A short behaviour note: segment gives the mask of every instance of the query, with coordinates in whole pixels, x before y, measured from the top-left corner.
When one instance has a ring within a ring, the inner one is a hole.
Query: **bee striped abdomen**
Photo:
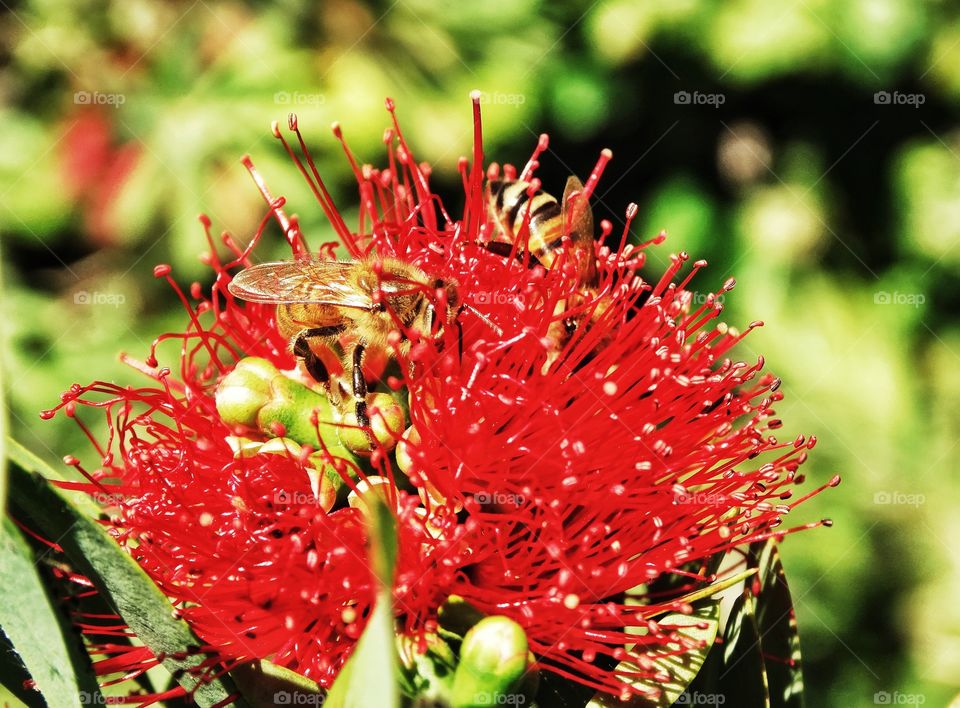
[[[499,224],[503,233],[511,240],[517,240],[529,212],[527,244],[529,253],[547,268],[551,267],[557,251],[562,243],[562,212],[560,204],[556,198],[541,190],[537,190],[531,198],[529,193],[530,183],[518,180],[494,180],[488,183],[488,198],[492,213]]]

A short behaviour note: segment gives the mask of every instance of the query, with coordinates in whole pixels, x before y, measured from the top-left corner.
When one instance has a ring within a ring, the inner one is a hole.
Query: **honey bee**
[[[565,236],[569,237],[569,249],[567,258],[573,258],[582,285],[590,287],[595,285],[597,275],[594,253],[594,229],[592,212],[586,203],[572,204],[572,199],[583,194],[584,188],[577,176],[570,176],[567,181],[561,202],[551,195],[539,189],[530,197],[530,183],[522,180],[490,180],[487,184],[487,198],[489,210],[507,243],[494,241],[487,245],[490,250],[501,253],[510,251],[501,246],[511,246],[516,242],[529,212],[527,247],[527,259],[548,269],[554,265],[565,244]]]
[[[324,363],[310,345],[316,341],[336,353],[343,335],[350,335],[351,351],[343,353],[343,370],[351,372],[352,400],[358,425],[370,433],[370,421],[367,411],[367,385],[362,369],[364,353],[369,347],[385,351],[390,334],[399,331],[401,352],[409,351],[411,344],[407,334],[415,330],[436,340],[442,339],[446,327],[459,324],[457,316],[464,307],[459,301],[456,283],[428,275],[415,266],[394,258],[373,256],[359,261],[302,260],[261,263],[240,271],[227,286],[231,294],[246,301],[277,305],[276,321],[279,332],[289,339],[292,352],[301,360],[310,376],[330,390],[330,376]],[[446,312],[438,312],[432,293],[443,290],[446,295]],[[332,397],[332,402],[345,409],[350,402]]]
[[[555,343],[557,351],[564,349],[579,328],[599,321],[611,303],[608,297],[598,298],[597,287],[598,278],[594,247],[594,225],[591,208],[582,200],[573,202],[585,189],[577,176],[569,176],[561,201],[538,188],[530,197],[530,183],[522,180],[491,180],[487,182],[486,193],[489,213],[498,226],[500,239],[484,244],[487,250],[506,256],[517,250],[519,255],[524,254],[529,267],[540,265],[547,269],[552,268],[565,248],[567,263],[572,259],[581,286],[576,293],[558,303],[555,316],[594,300],[598,304],[583,315],[559,319],[551,323],[546,335]],[[526,249],[518,242],[525,220],[528,230]],[[556,351],[549,353],[544,369],[548,369],[559,355]],[[608,334],[601,337],[599,347],[610,339]]]

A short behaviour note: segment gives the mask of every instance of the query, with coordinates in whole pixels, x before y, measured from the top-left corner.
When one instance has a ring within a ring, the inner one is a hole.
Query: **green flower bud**
[[[289,438],[281,437],[277,437],[269,440],[261,444],[256,454],[280,454],[294,459],[298,459],[302,453],[302,448],[297,442]]]
[[[235,458],[243,458],[250,457],[257,454],[264,442],[240,436],[227,436],[226,441],[234,453]]]
[[[283,375],[277,375],[270,382],[270,398],[257,412],[256,422],[261,431],[269,435],[281,434],[296,441],[302,445],[309,445],[315,449],[321,448],[313,418],[315,414],[320,424],[320,433],[326,446],[340,447],[335,428],[326,424],[334,419],[332,407],[325,396]]]
[[[326,495],[332,495],[333,502],[331,506],[346,502],[351,488],[344,481],[334,464],[327,461],[326,455],[322,452],[317,452],[310,455],[308,459],[313,468],[317,471],[317,479],[311,481],[322,491],[317,495],[327,499]],[[336,458],[350,458],[350,453],[344,448],[338,446],[327,451]],[[350,474],[351,478],[356,479],[356,475]]]
[[[389,498],[391,483],[387,477],[372,475],[358,481],[356,485],[356,491],[351,490],[348,496],[348,503],[351,508],[359,509],[363,511],[367,511],[367,505],[366,498],[372,495],[379,495],[385,504],[389,505]],[[397,495],[395,487],[392,494]]]
[[[222,420],[229,425],[241,425],[249,427],[256,427],[256,417],[259,410],[270,399],[270,381],[280,373],[274,365],[265,359],[254,357],[248,357],[238,362],[234,369],[221,380],[215,395],[216,406]]]
[[[426,651],[422,653],[418,651],[420,638],[403,635],[397,636],[396,640],[400,663],[399,681],[401,690],[407,697],[419,699],[414,705],[449,705],[453,679],[456,663],[456,657],[450,646],[435,634],[427,634],[422,638],[426,643]]]
[[[374,393],[367,398],[367,411],[373,435],[381,447],[389,452],[395,445],[398,432],[404,428],[406,422],[403,407],[388,393]],[[358,426],[355,411],[351,410],[341,418],[342,427],[338,429],[339,439],[346,448],[355,451],[370,451],[373,447],[366,431]]]
[[[332,423],[336,420],[335,411],[324,395],[283,374],[266,359],[249,357],[240,361],[222,381],[216,393],[217,410],[226,424],[257,428],[272,439],[265,443],[241,436],[229,436],[227,440],[237,457],[248,457],[259,454],[284,454],[299,457],[302,453],[302,446],[309,446],[315,450],[307,460],[312,490],[323,508],[329,511],[337,501],[346,501],[346,485],[323,450],[333,457],[353,460],[353,454],[343,446]]]
[[[404,433],[396,448],[395,458],[398,466],[401,471],[407,474],[412,466],[413,461],[410,452],[410,447],[420,441],[420,437],[418,432],[414,426],[410,426]]]
[[[476,708],[501,705],[504,701],[504,697],[513,693],[527,669],[529,652],[527,640],[524,630],[518,623],[504,616],[490,616],[481,620],[468,631],[461,646],[460,661],[454,676],[452,703],[455,708]]]

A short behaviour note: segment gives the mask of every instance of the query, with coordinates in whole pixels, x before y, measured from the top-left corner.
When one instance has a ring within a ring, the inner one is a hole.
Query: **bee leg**
[[[502,241],[491,241],[491,242],[480,244],[482,248],[494,254],[508,259],[514,251],[514,244]],[[517,248],[516,252],[514,255],[516,260],[529,269],[542,264],[536,256],[531,253],[524,253],[523,248]]]
[[[364,428],[373,442],[373,438],[370,428],[370,420],[367,411],[367,404],[366,400],[367,392],[367,387],[362,368],[362,361],[365,348],[363,344],[358,343],[353,349],[352,358],[353,369],[352,373],[353,381],[353,393],[355,404],[356,417],[358,426]]]
[[[304,365],[311,377],[320,384],[329,385],[329,373],[320,358],[315,355],[309,345],[309,339],[314,338],[328,339],[339,335],[344,329],[342,325],[306,329],[297,334],[294,340],[292,349],[295,356],[304,360]]]
[[[463,359],[463,327],[458,317],[455,321],[455,325],[457,329],[458,355],[460,363]]]

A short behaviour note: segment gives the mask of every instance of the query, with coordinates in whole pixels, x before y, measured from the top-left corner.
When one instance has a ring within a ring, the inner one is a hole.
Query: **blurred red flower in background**
[[[83,214],[85,232],[93,236],[100,246],[116,242],[120,225],[111,217],[110,207],[137,165],[142,151],[133,141],[117,145],[114,136],[115,127],[106,109],[81,105],[69,116],[60,149],[60,153],[64,182],[73,199],[79,203]]]

